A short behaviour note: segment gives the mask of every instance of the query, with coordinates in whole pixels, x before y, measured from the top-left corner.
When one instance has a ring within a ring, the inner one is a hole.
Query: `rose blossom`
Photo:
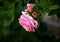
[[[32,14],[33,17],[36,17],[37,15],[36,11],[35,13],[34,11]]]
[[[19,24],[27,31],[31,32],[35,32],[35,30],[38,24],[37,21],[32,18],[28,13],[23,11],[22,14],[19,19]]]
[[[32,12],[32,8],[36,5],[34,4],[27,4],[27,10],[30,12]]]
[[[33,8],[33,4],[27,4],[27,9],[32,9]]]

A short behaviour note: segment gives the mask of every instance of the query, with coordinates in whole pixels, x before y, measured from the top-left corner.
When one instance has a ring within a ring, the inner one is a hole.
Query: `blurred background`
[[[60,0],[0,0],[0,42],[60,42]],[[41,16],[43,17],[44,15],[44,17],[40,22],[40,27],[35,31],[37,32],[28,32],[24,29],[22,27],[19,23],[18,20],[20,16],[22,11],[26,8],[26,4],[29,3],[37,4],[39,7],[36,7],[40,9],[39,11],[43,11],[43,10],[47,12],[47,14],[43,13],[45,14]]]

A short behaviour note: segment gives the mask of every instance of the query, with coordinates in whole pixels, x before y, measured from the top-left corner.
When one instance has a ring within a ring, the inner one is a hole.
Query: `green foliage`
[[[4,1],[4,5],[0,11],[0,20],[1,24],[2,24],[0,28],[1,28],[1,33],[4,35],[8,35],[9,33],[9,28],[8,27],[10,26],[14,19],[14,3],[10,3],[6,1],[5,3]]]
[[[5,3],[4,1],[4,8],[5,10],[9,10],[13,9],[14,5],[13,3],[9,3],[7,0]]]
[[[57,5],[51,5],[49,8],[50,10],[57,9],[60,7]]]
[[[48,8],[49,4],[50,4],[49,0],[40,0],[39,5],[41,7],[44,9]]]

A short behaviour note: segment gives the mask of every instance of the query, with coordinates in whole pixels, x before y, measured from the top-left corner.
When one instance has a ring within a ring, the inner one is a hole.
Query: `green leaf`
[[[6,13],[3,9],[0,9],[0,19],[2,19]]]
[[[11,9],[11,11],[7,11],[9,12],[7,13],[5,18],[4,21],[4,25],[5,27],[8,26],[13,22],[14,18],[14,13]]]
[[[11,7],[12,9],[7,11],[7,13],[4,19],[4,26],[8,26],[13,22],[14,18],[14,3],[10,4],[13,5]]]
[[[42,20],[46,15],[47,12],[45,12],[40,15],[42,15],[41,18],[42,16]]]
[[[8,35],[9,33],[9,28],[8,27],[10,26],[14,19],[14,3],[9,4],[13,6],[10,7],[13,9],[7,10],[0,10],[0,14],[1,18],[0,16],[1,20],[0,19],[1,23],[0,24],[2,24],[1,27],[1,33],[4,35]]]
[[[49,15],[52,15],[60,13],[60,10],[59,12],[60,9],[54,9],[55,10],[51,10],[49,13]]]
[[[40,0],[40,2],[39,6],[43,8],[44,9],[48,7],[49,5],[49,1],[45,0]]]
[[[7,10],[11,10],[13,8],[13,4],[8,2],[9,1],[5,1],[4,4],[4,9]]]
[[[57,9],[60,7],[57,5],[53,5],[49,7],[50,10]]]

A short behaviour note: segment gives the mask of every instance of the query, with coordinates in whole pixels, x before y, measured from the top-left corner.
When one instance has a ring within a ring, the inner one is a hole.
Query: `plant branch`
[[[39,17],[42,13],[46,12],[54,1],[54,0],[50,3],[50,4],[47,9],[44,10],[38,15]],[[39,22],[38,22],[40,26],[40,18],[38,17],[39,19],[38,18]],[[38,27],[39,27],[39,26],[38,25]]]

